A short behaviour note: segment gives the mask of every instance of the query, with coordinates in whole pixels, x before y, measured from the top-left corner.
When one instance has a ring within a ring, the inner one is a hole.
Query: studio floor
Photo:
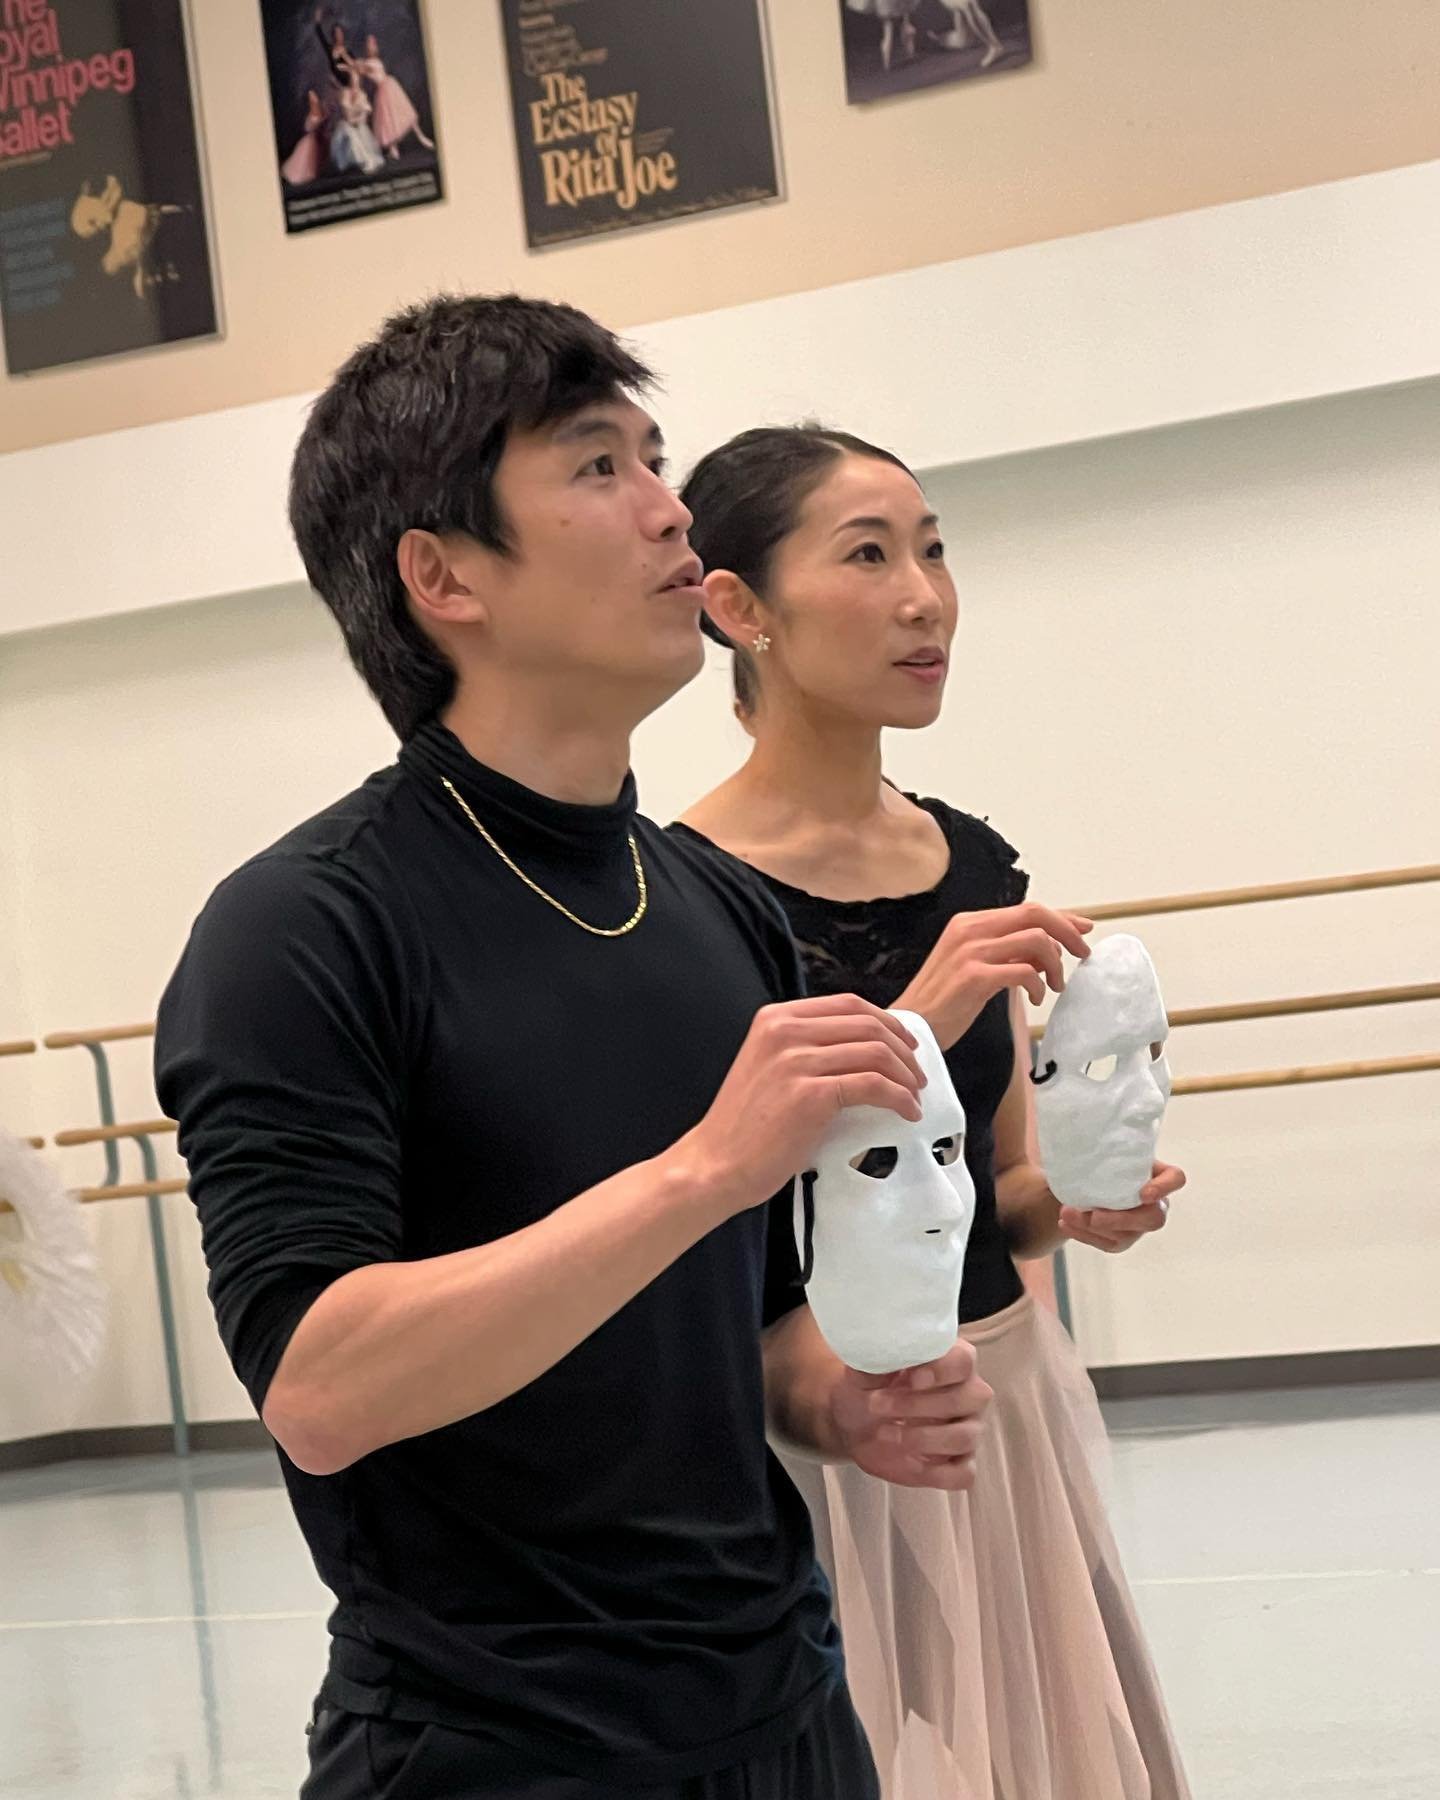
[[[1386,1387],[1113,1405],[1113,1512],[1200,1800],[1436,1800],[1440,1782],[1440,1382]],[[75,1463],[0,1478],[0,1790],[8,1800],[264,1800],[296,1794],[303,1764],[303,1726],[323,1659],[325,1601],[291,1520],[272,1456],[249,1452],[194,1457],[186,1467],[167,1458]]]

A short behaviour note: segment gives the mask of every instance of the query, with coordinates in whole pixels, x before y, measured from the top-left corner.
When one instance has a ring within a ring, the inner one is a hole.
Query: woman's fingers
[[[1063,991],[1065,984],[1062,945],[1045,931],[1036,926],[990,940],[977,941],[968,946],[969,955],[982,962],[1013,964],[1022,961],[1028,963],[1044,980],[1049,989],[1057,994]]]

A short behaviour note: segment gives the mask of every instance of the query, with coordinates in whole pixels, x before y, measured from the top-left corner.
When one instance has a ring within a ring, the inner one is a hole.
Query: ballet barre
[[[60,1049],[76,1047],[90,1047],[114,1042],[153,1037],[156,1029],[154,1021],[134,1025],[52,1033],[42,1039],[46,1049]]]
[[[166,1179],[153,1182],[129,1183],[80,1189],[75,1196],[79,1201],[86,1203],[164,1195],[187,1191],[188,1182],[183,1179]],[[26,1140],[35,1149],[43,1148],[45,1140],[39,1137]],[[0,1214],[14,1211],[8,1202],[0,1201]]]
[[[1285,1087],[1440,1070],[1440,1055],[1418,1054],[1408,1056],[1197,1077],[1176,1080],[1173,1087],[1174,1094],[1215,1093]]]
[[[1231,1006],[1200,1007],[1171,1012],[1168,1019],[1172,1027],[1234,1022],[1408,1003],[1440,999],[1440,981],[1381,988],[1302,996],[1293,998]]]
[[[79,1189],[78,1198],[85,1203],[145,1197],[161,1197],[186,1191],[189,1183],[182,1177]]]
[[[1066,909],[1099,922],[1131,918],[1372,891],[1440,881],[1440,863],[1287,883],[1244,887]]]
[[[176,1122],[168,1118],[136,1123],[120,1123],[97,1127],[65,1130],[55,1135],[54,1142],[57,1147],[71,1147],[94,1143],[110,1142],[142,1135],[163,1135],[177,1130]]]
[[[186,1191],[186,1180],[160,1177],[154,1139],[175,1132],[176,1122],[164,1118],[126,1122],[116,1120],[107,1044],[154,1037],[155,1024],[149,1023],[50,1033],[41,1040],[46,1050],[85,1049],[93,1061],[100,1125],[67,1129],[55,1134],[55,1145],[64,1148],[96,1144],[104,1151],[105,1170],[103,1183],[79,1190],[79,1199],[85,1203],[143,1198],[145,1202],[159,1309],[171,1414],[172,1440],[176,1456],[189,1455],[189,1438],[162,1201],[166,1196]],[[143,1179],[137,1182],[121,1181],[118,1146],[128,1140],[139,1149]]]

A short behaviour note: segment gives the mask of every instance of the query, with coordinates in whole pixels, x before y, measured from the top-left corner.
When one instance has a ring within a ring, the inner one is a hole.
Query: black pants
[[[816,1714],[807,1730],[781,1749],[714,1774],[659,1786],[637,1787],[627,1781],[593,1780],[557,1773],[486,1737],[441,1727],[368,1719],[329,1708],[319,1711],[310,1739],[311,1772],[301,1791],[301,1800],[568,1800],[724,1800],[879,1800],[880,1790],[872,1756],[846,1690],[842,1687]]]

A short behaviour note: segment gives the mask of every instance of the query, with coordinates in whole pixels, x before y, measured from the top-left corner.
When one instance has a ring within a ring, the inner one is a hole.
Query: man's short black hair
[[[352,660],[403,741],[451,702],[457,685],[455,669],[414,619],[396,565],[397,544],[408,528],[461,533],[504,555],[514,546],[494,491],[496,471],[511,431],[538,429],[598,402],[647,389],[650,371],[602,326],[572,307],[519,297],[445,297],[405,310],[387,321],[376,338],[354,352],[315,404],[296,451],[290,481],[290,520],[308,578],[336,617]]]

